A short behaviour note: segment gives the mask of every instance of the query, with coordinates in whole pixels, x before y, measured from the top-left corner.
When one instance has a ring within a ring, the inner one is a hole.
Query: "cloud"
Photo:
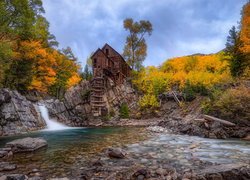
[[[190,0],[135,0],[121,0],[117,1],[109,0],[43,0],[46,13],[45,15],[50,23],[50,30],[57,38],[61,47],[70,46],[78,57],[82,64],[84,64],[88,56],[99,47],[101,47],[106,42],[115,48],[118,52],[122,52],[127,33],[123,28],[123,20],[128,17],[132,17],[136,20],[146,19],[152,22],[154,30],[152,36],[147,37],[148,47],[148,55],[144,65],[158,65],[168,58],[196,53],[214,53],[219,51],[224,48],[226,37],[231,26],[236,25],[240,18],[240,10],[246,0]]]

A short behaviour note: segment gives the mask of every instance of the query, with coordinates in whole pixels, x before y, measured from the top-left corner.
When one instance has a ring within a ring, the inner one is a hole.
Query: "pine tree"
[[[231,56],[230,61],[230,70],[233,77],[238,77],[242,75],[244,71],[245,67],[245,63],[246,59],[245,55],[241,50],[242,46],[243,46],[242,42],[240,38],[239,32],[236,29],[234,25],[229,32],[229,36],[227,38],[226,48],[226,52]]]

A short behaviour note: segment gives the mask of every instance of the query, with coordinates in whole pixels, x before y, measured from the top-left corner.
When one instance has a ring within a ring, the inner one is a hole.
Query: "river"
[[[155,134],[151,135],[142,128],[82,128],[80,129],[68,129],[60,131],[41,131],[24,135],[12,137],[4,137],[0,138],[0,147],[4,147],[5,143],[18,138],[27,137],[42,137],[48,141],[48,147],[33,153],[25,153],[15,154],[11,161],[19,166],[14,173],[21,173],[30,174],[34,169],[38,169],[43,177],[73,177],[75,171],[83,167],[94,157],[104,149],[110,147],[122,147],[129,155],[128,159],[147,166],[151,166],[155,164],[170,164],[175,167],[183,169],[188,167],[199,168],[199,164],[196,164],[197,160],[214,163],[223,164],[243,162],[244,163],[250,163],[250,142],[232,139],[228,140],[205,139],[197,137],[168,134]]]

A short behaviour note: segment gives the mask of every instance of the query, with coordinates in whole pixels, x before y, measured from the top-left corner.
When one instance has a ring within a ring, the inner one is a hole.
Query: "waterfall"
[[[49,114],[47,109],[44,105],[40,105],[38,106],[41,113],[41,115],[45,121],[47,126],[47,129],[45,130],[61,130],[67,129],[71,128],[67,126],[57,122],[49,118]]]

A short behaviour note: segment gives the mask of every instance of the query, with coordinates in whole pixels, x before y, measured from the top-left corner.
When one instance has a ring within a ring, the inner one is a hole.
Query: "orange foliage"
[[[55,81],[56,72],[52,68],[55,64],[55,60],[53,56],[52,57],[50,53],[48,53],[47,49],[42,47],[42,44],[38,41],[24,41],[20,42],[20,48],[19,53],[21,57],[21,59],[29,61],[32,61],[32,81],[30,87],[29,85],[29,89],[33,90],[37,90],[43,92],[47,92],[47,88],[52,85]]]
[[[41,42],[37,41],[24,41],[20,43],[20,48],[17,54],[18,59],[20,59],[32,62],[32,79],[31,83],[29,87],[30,90],[37,90],[41,92],[48,92],[49,87],[53,86],[58,80],[59,82],[58,75],[59,73],[63,72],[68,75],[62,78],[67,83],[66,87],[68,88],[74,85],[80,81],[80,78],[78,74],[79,66],[75,62],[68,59],[62,54],[56,50],[48,48],[44,48]]]
[[[243,52],[248,53],[250,53],[250,2],[248,2],[243,8],[242,18],[241,23],[241,32],[240,37],[243,43],[243,49],[242,47]]]
[[[77,84],[81,81],[81,78],[78,73],[73,73],[73,75],[68,79],[67,84],[67,88],[69,88],[76,85]]]

